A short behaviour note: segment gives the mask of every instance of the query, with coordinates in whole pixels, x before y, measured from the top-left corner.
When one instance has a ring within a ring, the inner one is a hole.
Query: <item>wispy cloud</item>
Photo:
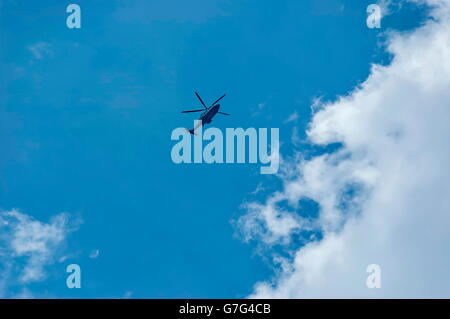
[[[392,14],[396,12],[402,8],[404,3],[409,1],[411,0],[379,0],[375,2],[377,3],[376,4],[380,6],[381,12],[381,16],[382,18]],[[411,1],[416,1],[417,3],[426,1],[418,0],[413,0]]]
[[[294,122],[298,120],[299,116],[297,111],[294,111],[293,113],[289,115],[289,117],[283,122],[287,123]]]
[[[38,42],[28,47],[29,51],[31,52],[34,59],[39,60],[43,59],[46,56],[53,56],[54,52],[50,43],[46,42]]]
[[[0,264],[3,269],[1,282],[3,282],[3,294],[6,294],[5,290],[9,284],[14,284],[25,285],[32,282],[43,280],[46,276],[45,267],[55,262],[60,254],[68,234],[77,229],[80,221],[71,219],[70,214],[64,213],[55,216],[47,223],[36,220],[32,216],[22,213],[18,210],[0,211]]]
[[[89,255],[89,258],[94,259],[98,258],[98,257],[100,254],[100,250],[98,249],[94,249],[94,251],[93,249]]]
[[[299,130],[297,126],[296,126],[292,128],[291,139],[291,143],[295,146],[299,146],[301,143],[302,142],[299,134]]]
[[[253,117],[259,116],[264,110],[266,108],[267,104],[267,102],[261,102],[257,104],[256,107],[252,107],[252,113],[251,113]]]

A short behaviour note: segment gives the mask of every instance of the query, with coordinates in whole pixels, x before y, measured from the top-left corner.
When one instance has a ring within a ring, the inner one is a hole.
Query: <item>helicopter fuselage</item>
[[[203,121],[202,122],[202,123],[207,124],[211,123],[211,122],[215,115],[219,112],[220,106],[220,104],[217,104],[212,106],[206,110],[200,115],[199,120]]]

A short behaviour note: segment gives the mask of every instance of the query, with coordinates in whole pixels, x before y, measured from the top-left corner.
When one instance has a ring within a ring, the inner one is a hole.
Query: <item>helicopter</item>
[[[202,112],[202,113],[199,118],[199,122],[192,130],[186,129],[190,134],[195,135],[195,130],[204,124],[210,124],[216,114],[220,114],[229,116],[230,114],[224,112],[220,112],[219,110],[220,108],[220,104],[217,104],[220,100],[226,96],[226,94],[224,94],[214,102],[208,107],[206,106],[204,102],[200,96],[196,91],[195,94],[201,103],[204,108],[205,109],[190,110],[180,112],[183,113]]]

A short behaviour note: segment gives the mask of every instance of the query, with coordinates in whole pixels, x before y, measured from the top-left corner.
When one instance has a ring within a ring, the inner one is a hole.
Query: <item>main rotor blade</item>
[[[214,105],[218,102],[227,95],[225,94],[223,95],[219,98],[213,103],[210,105]]]
[[[218,112],[219,114],[226,115],[230,116],[232,114],[230,114],[223,112]]]
[[[201,110],[193,110],[183,111],[180,113],[186,113],[197,112],[201,112],[205,110],[203,109],[199,109]]]
[[[195,92],[195,94],[200,101],[202,105],[206,108],[207,108],[205,104],[197,92]]]

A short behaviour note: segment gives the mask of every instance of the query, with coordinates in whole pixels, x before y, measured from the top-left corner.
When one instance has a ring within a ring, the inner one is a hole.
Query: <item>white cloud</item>
[[[375,3],[380,6],[381,10],[381,14],[383,18],[384,17],[390,14],[393,5],[393,1],[391,0],[379,0]]]
[[[263,187],[262,183],[259,183],[256,188],[253,192],[250,193],[253,195],[255,195],[265,190],[265,187]]]
[[[248,213],[241,218],[241,226],[247,237],[271,244],[275,242],[293,245],[293,235],[312,228],[322,233],[323,238],[300,245],[295,249],[286,248],[294,257],[285,260],[279,274],[270,282],[261,282],[256,285],[252,297],[272,298],[277,297],[446,297],[450,297],[450,256],[447,251],[450,241],[450,49],[450,2],[445,0],[427,0],[427,4],[434,6],[431,19],[423,26],[409,33],[390,33],[387,49],[393,54],[392,64],[385,66],[374,65],[367,80],[352,92],[331,103],[324,103],[313,118],[308,131],[309,140],[315,144],[342,143],[342,147],[335,153],[318,156],[304,161],[300,156],[286,166],[282,176],[284,186],[282,190],[269,196],[265,203],[250,203]],[[368,289],[366,285],[366,267],[370,264],[379,264],[382,271],[382,289]],[[319,215],[313,222],[304,216],[298,202],[305,197],[319,203]],[[278,205],[286,201],[290,204],[281,210]]]
[[[299,116],[297,112],[298,111],[294,111],[285,121],[285,123],[294,122],[298,120]]]
[[[89,258],[94,259],[99,258],[97,257],[101,254],[100,253],[99,249],[95,249],[90,253]]]
[[[291,137],[291,142],[294,146],[298,146],[300,145],[302,141],[299,135],[299,130],[297,126],[294,126],[292,130]]]
[[[28,215],[22,213],[17,210],[0,211],[0,265],[3,270],[2,278],[0,281],[0,286],[3,285],[3,295],[8,284],[26,284],[44,279],[46,274],[45,267],[55,262],[68,234],[75,229],[78,223],[73,223],[70,219],[68,214],[64,213],[55,216],[47,223],[39,221]]]
[[[267,102],[261,102],[257,104],[255,108],[252,108],[252,116],[254,117],[258,116],[263,112],[267,105]]]
[[[51,44],[46,42],[38,42],[28,47],[34,58],[34,59],[39,60],[43,59],[46,56],[53,56],[54,53],[51,47]]]
[[[323,105],[323,96],[318,96],[320,97],[313,97],[312,101],[311,102],[310,108],[313,113],[319,111],[320,109]]]

